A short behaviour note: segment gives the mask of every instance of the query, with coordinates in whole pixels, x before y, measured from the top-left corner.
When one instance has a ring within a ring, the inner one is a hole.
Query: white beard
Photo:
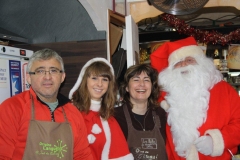
[[[209,91],[213,86],[215,84],[221,80],[221,73],[216,70],[214,65],[210,65],[205,63],[200,65],[190,65],[186,67],[171,69],[173,67],[169,67],[159,74],[159,84],[163,86],[163,90],[168,93],[165,98],[170,105],[170,107],[167,112],[168,112],[168,123],[171,127],[171,130],[173,138],[173,142],[175,145],[175,150],[179,156],[183,157],[187,157],[191,146],[195,140],[199,137],[199,133],[198,128],[206,121],[207,117],[207,113],[210,94]],[[197,63],[200,64],[201,61]]]

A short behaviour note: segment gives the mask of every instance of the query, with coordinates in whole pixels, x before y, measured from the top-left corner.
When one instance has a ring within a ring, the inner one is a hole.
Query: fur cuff
[[[166,102],[168,101],[164,100],[160,102],[160,106],[166,111],[170,108],[170,105]]]
[[[213,141],[213,151],[211,155],[213,157],[222,155],[222,154],[224,150],[224,141],[221,133],[220,130],[216,129],[210,129],[212,130],[207,130],[205,133],[205,135],[210,135],[212,137]]]
[[[196,145],[192,145],[189,153],[187,157],[186,156],[186,160],[199,160],[198,152],[195,146]]]

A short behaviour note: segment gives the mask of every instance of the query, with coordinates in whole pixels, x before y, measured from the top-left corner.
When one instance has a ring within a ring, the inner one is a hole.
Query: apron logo
[[[141,138],[142,144],[142,148],[145,149],[157,149],[157,139],[155,138]]]
[[[46,143],[42,142],[39,142],[39,144],[40,150],[35,152],[38,156],[39,155],[56,156],[61,159],[62,158],[64,157],[64,153],[66,153],[68,148],[67,147],[66,143],[65,145],[62,145],[62,140],[57,140],[57,145],[53,144]]]
[[[145,150],[139,147],[130,147],[130,152],[133,153],[134,157],[134,160],[158,160],[158,154],[154,155],[156,154],[151,153],[147,150]]]
[[[141,138],[141,147],[131,147],[130,150],[132,154],[133,152],[134,158],[136,160],[158,160],[158,154],[156,154],[154,150],[158,149],[157,148],[157,139],[155,138]]]

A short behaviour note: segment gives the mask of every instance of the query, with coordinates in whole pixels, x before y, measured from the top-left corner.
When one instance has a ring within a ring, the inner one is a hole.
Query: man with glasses
[[[88,160],[92,159],[91,153],[87,139],[86,128],[81,113],[71,103],[69,99],[58,93],[61,84],[65,78],[64,66],[62,58],[54,51],[49,49],[44,49],[36,52],[30,57],[27,68],[27,81],[31,86],[29,91],[26,91],[10,98],[4,101],[0,106],[0,159],[8,160],[12,159],[37,160],[52,160],[59,159],[63,160],[80,159]]]
[[[222,80],[222,74],[214,65],[213,60],[207,57],[192,36],[178,41],[166,42],[151,54],[151,65],[159,71],[159,84],[162,88],[165,94],[164,98],[160,98],[162,107],[168,112],[167,121],[168,123],[166,129],[167,134],[166,147],[169,160],[212,160],[216,159],[227,160],[231,159],[230,151],[236,155],[237,147],[240,143],[240,101],[238,93],[226,82]]]

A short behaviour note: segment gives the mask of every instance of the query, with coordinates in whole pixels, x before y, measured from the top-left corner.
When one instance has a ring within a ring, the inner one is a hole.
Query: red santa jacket
[[[231,159],[231,155],[227,149],[229,149],[235,154],[237,151],[237,147],[240,143],[240,100],[239,96],[232,86],[225,82],[226,81],[221,81],[214,86],[210,91],[210,95],[209,108],[207,112],[207,119],[205,123],[199,128],[200,136],[202,136],[205,134],[210,134],[213,139],[213,152],[211,156],[206,156],[198,152],[199,160],[226,160]],[[166,147],[169,158],[169,160],[184,160],[185,158],[179,157],[175,151],[175,147],[172,140],[173,140],[171,132],[171,126],[167,125],[166,128],[167,136],[167,140]]]
[[[121,129],[118,123],[114,117],[110,117],[108,120],[104,120],[100,117],[98,112],[90,110],[91,111],[87,114],[83,111],[83,116],[85,120],[86,126],[87,126],[88,138],[93,155],[95,157],[94,159],[98,160],[102,159],[106,160],[110,159],[119,160],[133,160],[133,157],[129,150],[128,145],[123,134]]]

